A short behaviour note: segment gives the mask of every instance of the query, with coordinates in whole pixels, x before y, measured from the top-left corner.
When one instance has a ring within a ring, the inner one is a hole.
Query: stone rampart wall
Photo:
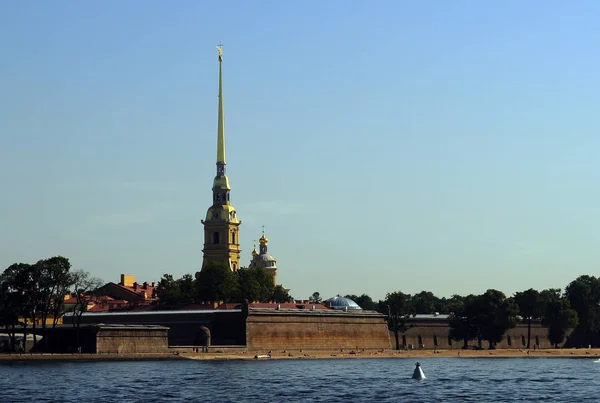
[[[247,347],[249,351],[287,350],[302,349],[387,349],[391,347],[385,316],[378,314],[341,312],[324,314],[317,311],[305,312],[283,312],[279,311],[257,312],[250,310],[246,322],[246,335]]]
[[[99,329],[96,335],[96,353],[100,354],[107,353],[117,353],[121,354],[140,353],[159,353],[168,352],[168,329],[138,330],[109,330]]]

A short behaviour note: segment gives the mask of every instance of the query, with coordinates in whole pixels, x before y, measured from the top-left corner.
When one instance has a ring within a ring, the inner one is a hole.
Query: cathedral
[[[239,241],[239,228],[242,222],[238,217],[235,209],[230,202],[230,193],[231,189],[226,171],[226,155],[224,121],[222,57],[223,53],[221,47],[218,46],[219,58],[218,115],[216,176],[214,177],[212,191],[212,205],[208,208],[206,216],[202,222],[204,229],[203,268],[208,264],[215,262],[223,263],[233,271],[240,270],[241,251]],[[260,253],[254,248],[252,260],[250,264],[250,268],[261,268],[273,276],[274,284],[276,284],[276,270],[275,259],[267,253],[268,240],[265,236],[264,231],[259,241],[260,245]]]
[[[276,285],[276,260],[272,256],[268,254],[267,248],[268,244],[268,240],[264,234],[264,228],[263,233],[259,241],[260,246],[259,249],[260,253],[256,251],[256,244],[254,247],[252,254],[253,257],[250,263],[249,268],[257,268],[264,269],[268,274],[272,275],[273,279],[274,285]]]

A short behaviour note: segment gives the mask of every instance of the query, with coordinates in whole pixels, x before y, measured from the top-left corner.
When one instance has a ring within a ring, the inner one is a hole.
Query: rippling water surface
[[[529,402],[533,401],[566,402],[600,401],[600,392],[597,387],[600,376],[600,364],[591,359],[559,358],[432,358],[419,360],[428,379],[421,381],[411,380],[415,359],[355,359],[309,360],[231,361],[200,361],[188,360],[166,361],[81,362],[20,362],[0,365],[0,401],[105,402],[188,402],[192,401],[225,402],[443,402],[467,401],[472,402]]]

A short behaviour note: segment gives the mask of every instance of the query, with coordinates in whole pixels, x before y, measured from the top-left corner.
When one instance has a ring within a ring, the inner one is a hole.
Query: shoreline
[[[155,360],[261,360],[269,359],[274,360],[305,359],[346,359],[391,358],[510,358],[600,358],[600,349],[540,349],[536,350],[518,349],[502,349],[498,350],[416,350],[409,351],[403,350],[368,350],[364,351],[342,350],[314,350],[274,351],[269,357],[267,352],[213,353],[150,353],[128,354],[62,354],[40,353],[8,354],[0,354],[0,364],[5,363],[25,361],[50,362],[95,361],[132,361]]]

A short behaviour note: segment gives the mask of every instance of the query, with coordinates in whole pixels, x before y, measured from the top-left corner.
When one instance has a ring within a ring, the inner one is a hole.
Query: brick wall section
[[[169,351],[168,344],[168,328],[160,327],[145,329],[131,329],[107,328],[99,327],[96,336],[96,353],[100,354],[107,353],[117,353],[121,354],[140,353],[163,353]]]
[[[259,311],[250,309],[246,321],[246,335],[247,347],[249,351],[254,351],[310,349],[387,349],[391,347],[385,316],[377,313],[369,313],[302,311],[291,312],[272,310]]]

